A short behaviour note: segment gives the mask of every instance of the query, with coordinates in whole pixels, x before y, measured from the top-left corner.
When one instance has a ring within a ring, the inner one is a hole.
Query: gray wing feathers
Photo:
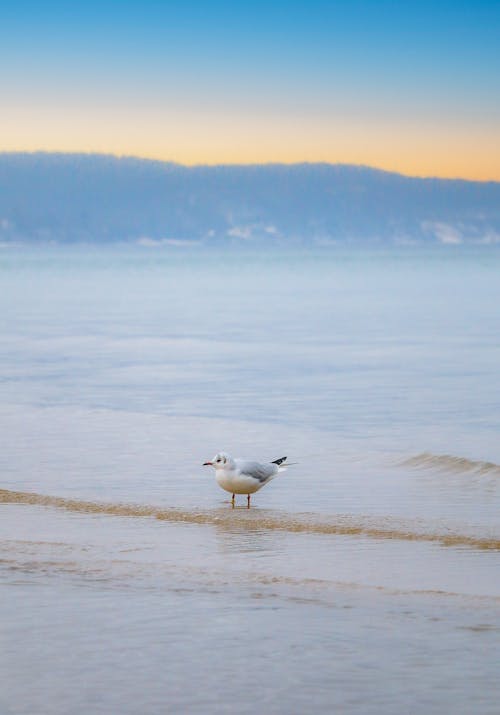
[[[278,465],[270,463],[271,464],[263,464],[255,462],[239,460],[235,460],[238,468],[242,473],[247,474],[252,477],[263,483],[277,475],[279,470]]]

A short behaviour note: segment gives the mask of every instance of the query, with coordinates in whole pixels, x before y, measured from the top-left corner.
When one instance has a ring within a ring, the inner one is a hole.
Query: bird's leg
[[[231,505],[232,503],[232,507],[234,510],[235,506],[235,494],[232,494]]]
[[[250,508],[250,504],[251,496],[249,493],[247,496],[247,506],[248,510]]]

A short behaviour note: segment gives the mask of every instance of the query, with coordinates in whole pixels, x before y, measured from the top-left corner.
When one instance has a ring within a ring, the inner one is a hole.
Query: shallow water
[[[497,666],[500,649],[500,386],[499,251],[403,251],[391,254],[332,251],[314,254],[186,253],[168,249],[47,249],[11,249],[0,252],[2,349],[1,354],[0,552],[3,604],[0,706],[5,713],[170,712],[264,712],[423,713],[497,713],[499,693]],[[296,464],[253,497],[253,509],[232,509],[203,462],[221,448],[236,455],[270,460],[285,455]]]

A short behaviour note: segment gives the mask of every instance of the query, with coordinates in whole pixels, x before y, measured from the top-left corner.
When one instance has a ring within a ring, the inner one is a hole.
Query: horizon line
[[[49,150],[42,149],[30,150],[6,150],[0,149],[0,156],[34,156],[39,155],[69,157],[94,157],[109,158],[117,160],[131,160],[165,165],[188,169],[205,168],[230,168],[285,167],[316,166],[341,167],[370,170],[375,172],[389,174],[409,179],[445,181],[456,181],[481,184],[500,184],[500,179],[482,179],[468,178],[461,176],[440,176],[433,174],[409,174],[399,171],[368,164],[343,162],[336,162],[324,160],[320,161],[309,160],[291,161],[241,162],[221,162],[189,163],[181,162],[171,159],[164,159],[145,155],[121,154],[112,152]]]

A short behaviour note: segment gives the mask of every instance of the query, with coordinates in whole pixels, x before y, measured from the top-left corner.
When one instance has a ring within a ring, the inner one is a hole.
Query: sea
[[[224,248],[173,245],[1,246],[0,253],[0,712],[4,715],[153,715],[169,713],[251,715],[338,714],[347,715],[499,715],[500,692],[500,246],[402,246],[389,249],[330,246],[311,249],[244,246]],[[250,510],[238,495],[235,510],[205,463],[218,451],[265,462],[286,456],[290,467],[253,496]]]

